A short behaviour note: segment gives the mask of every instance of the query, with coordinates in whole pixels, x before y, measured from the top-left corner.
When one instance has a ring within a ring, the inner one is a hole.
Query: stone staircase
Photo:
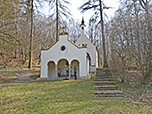
[[[116,87],[114,79],[112,76],[112,75],[109,69],[97,69],[96,76],[96,84],[95,82],[96,86],[93,88],[97,91],[93,93],[96,97],[124,97],[124,95],[123,91],[121,91],[117,88],[119,87]]]
[[[97,86],[93,88],[96,90],[117,90],[117,88],[115,87],[111,87],[105,86],[101,87],[103,86]]]

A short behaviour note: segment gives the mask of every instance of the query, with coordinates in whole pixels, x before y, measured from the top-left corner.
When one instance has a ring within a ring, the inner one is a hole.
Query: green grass
[[[116,85],[97,85],[95,86],[106,87],[119,87]]]
[[[149,105],[145,104],[136,103],[132,103],[130,99],[121,97],[118,98],[114,97],[110,98],[108,97],[104,98],[100,97],[96,97],[92,94],[97,90],[94,90],[95,82],[93,81],[80,80],[76,81],[72,80],[66,80],[62,81],[43,81],[28,83],[0,83],[0,114],[25,114],[23,113],[32,114],[136,114],[143,113],[148,114],[152,113],[151,107]]]
[[[152,105],[152,86],[149,84],[145,84],[134,82],[125,84],[118,83],[117,85],[118,87],[125,91],[126,95],[127,96],[131,98],[135,101],[141,102],[145,102],[151,105]]]
[[[22,68],[16,67],[8,67],[4,68],[3,66],[0,66],[0,71],[17,71],[24,70]]]
[[[96,83],[115,83],[115,81],[96,81]]]
[[[126,70],[126,72],[135,72],[136,74],[137,70]]]

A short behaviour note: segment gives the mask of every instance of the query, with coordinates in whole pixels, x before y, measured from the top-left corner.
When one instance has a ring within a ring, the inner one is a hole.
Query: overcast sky
[[[69,8],[71,11],[72,17],[77,20],[79,21],[80,20],[81,21],[82,17],[82,15],[87,23],[89,19],[92,15],[92,12],[90,11],[85,12],[84,14],[80,13],[80,10],[77,9],[86,1],[88,0],[70,0],[68,1],[72,4]],[[113,16],[114,16],[114,12],[118,9],[119,4],[119,0],[103,0],[103,2],[104,2],[106,6],[111,7],[112,7],[112,9],[104,10],[104,11],[108,16],[109,18]]]
[[[87,1],[89,0],[67,0],[73,5],[69,5],[69,8],[71,12],[73,18],[78,21],[82,21],[81,20],[83,16],[86,23],[87,25],[89,20],[89,19],[93,14],[90,10],[86,12],[85,12],[83,15],[79,9],[80,6]],[[113,16],[114,16],[114,12],[118,9],[119,4],[119,0],[103,0],[104,4],[108,7],[112,7],[111,9],[105,10],[104,11],[109,18]],[[49,14],[49,6],[47,7],[45,6],[43,10],[43,11],[45,14]]]

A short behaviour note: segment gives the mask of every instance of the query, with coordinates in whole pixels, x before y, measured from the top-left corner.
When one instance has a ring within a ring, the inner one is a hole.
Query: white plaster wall
[[[82,44],[87,44],[87,51],[89,54],[91,58],[91,65],[95,65],[96,67],[96,61],[98,61],[96,55],[96,48],[87,37],[85,34],[81,34],[81,35],[78,40],[77,40],[75,44],[79,46],[79,45],[82,46]]]
[[[57,66],[58,61],[62,59],[66,59],[69,63],[70,65],[73,60],[78,60],[80,64],[79,70],[80,72],[80,77],[83,76],[87,76],[86,69],[86,54],[87,50],[86,48],[82,48],[80,49],[72,44],[71,42],[67,40],[67,35],[62,35],[61,34],[60,39],[53,47],[46,51],[41,51],[41,78],[47,78],[48,74],[48,67],[47,65],[49,61],[54,61]],[[65,51],[61,51],[60,49],[63,44],[66,48]]]
[[[45,53],[44,55],[42,51],[41,53],[41,78],[49,78],[47,77],[48,75],[48,64],[45,59]],[[50,59],[50,61],[51,61],[51,60]],[[52,59],[52,61],[53,61],[53,60]]]

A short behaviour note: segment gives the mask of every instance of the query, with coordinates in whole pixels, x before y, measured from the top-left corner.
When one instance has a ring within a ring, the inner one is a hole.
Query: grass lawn
[[[152,112],[151,106],[147,104],[136,103],[130,102],[132,101],[128,98],[124,97],[125,98],[121,98],[112,97],[114,98],[105,97],[107,98],[98,97],[94,97],[93,92],[97,91],[93,89],[95,85],[95,81],[77,80],[79,81],[71,80],[65,80],[63,81],[43,81],[28,83],[0,83],[0,114],[25,114],[23,113],[30,114],[83,114],[151,114]]]

